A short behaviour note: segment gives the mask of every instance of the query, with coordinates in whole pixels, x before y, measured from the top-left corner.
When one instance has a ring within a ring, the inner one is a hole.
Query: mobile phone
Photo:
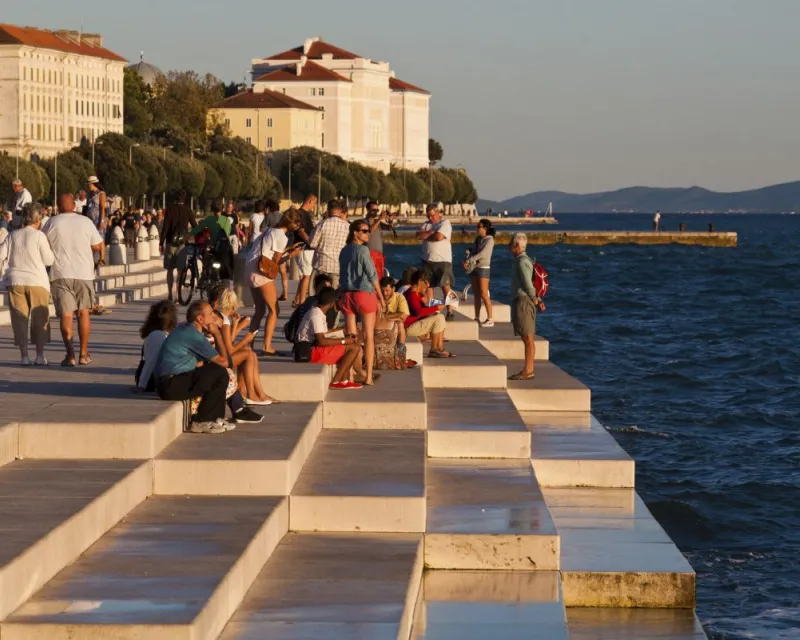
[[[259,331],[260,330],[256,329],[249,332],[250,333],[254,336],[258,334]]]

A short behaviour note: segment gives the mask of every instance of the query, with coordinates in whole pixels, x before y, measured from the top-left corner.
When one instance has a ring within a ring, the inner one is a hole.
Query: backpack
[[[548,281],[549,275],[546,269],[534,259],[533,262],[533,276],[532,278],[533,284],[536,294],[539,298],[543,298],[547,295],[550,286]]]
[[[306,300],[305,302],[295,309],[288,320],[283,327],[284,338],[291,344],[296,344],[300,326],[300,325],[305,315],[314,305],[312,301]]]

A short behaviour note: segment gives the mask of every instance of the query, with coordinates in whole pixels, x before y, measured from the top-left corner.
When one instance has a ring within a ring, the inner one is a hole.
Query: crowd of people
[[[397,281],[386,270],[382,233],[391,227],[391,220],[376,202],[368,203],[364,217],[350,221],[345,201],[331,199],[323,216],[316,220],[317,197],[310,193],[299,207],[281,211],[277,201],[258,201],[246,225],[233,203],[215,204],[213,214],[199,221],[181,193],[165,212],[147,213],[131,224],[158,226],[169,291],[168,299],[153,305],[140,333],[144,340],[136,387],[155,392],[164,400],[186,400],[191,408],[190,431],[201,433],[224,433],[240,422],[259,422],[263,417],[252,408],[275,403],[262,386],[258,359],[292,355],[294,360],[335,366],[330,390],[357,390],[378,383],[382,370],[401,370],[418,365],[407,358],[406,340],[413,337],[428,343],[427,358],[456,358],[447,347],[446,331],[458,305],[453,264],[452,226],[435,204],[426,207],[426,219],[415,234],[422,244],[421,265],[407,267]],[[106,242],[100,232],[131,220],[129,213],[109,214],[109,201],[96,178],[91,177],[86,194],[62,195],[58,204],[58,214],[45,221],[46,213],[37,203],[23,202],[21,215],[12,214],[11,233],[0,239],[0,262],[9,291],[14,336],[23,364],[46,365],[44,346],[49,337],[49,301],[52,294],[66,351],[62,366],[90,365],[89,336],[96,267],[104,262]],[[513,329],[525,344],[525,367],[510,378],[524,381],[534,377],[534,340],[536,312],[544,308],[536,290],[533,264],[526,254],[527,237],[516,233],[509,247],[515,258],[511,280]],[[187,307],[184,323],[175,304],[175,274],[188,245],[202,240],[210,242],[217,260],[227,263],[226,275],[205,301],[196,301]],[[461,264],[473,288],[474,319],[485,328],[494,326],[489,287],[495,230],[488,218],[478,221],[476,242]],[[279,353],[273,344],[283,301],[289,302],[289,271],[298,279],[282,334],[291,343],[292,354]],[[250,318],[239,314],[243,304],[234,291],[234,254],[243,253],[243,284],[252,296],[254,310]],[[73,319],[77,313],[79,349],[73,348]],[[26,199],[15,180],[15,203]],[[32,361],[27,347],[31,341],[37,349]],[[263,331],[261,346],[256,348],[257,335]]]

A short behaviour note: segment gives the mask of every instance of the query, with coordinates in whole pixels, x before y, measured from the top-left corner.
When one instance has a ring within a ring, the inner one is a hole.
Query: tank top
[[[87,202],[83,213],[92,220],[96,225],[99,221],[101,216],[100,205],[100,194],[105,192],[93,192],[92,194],[87,196]]]

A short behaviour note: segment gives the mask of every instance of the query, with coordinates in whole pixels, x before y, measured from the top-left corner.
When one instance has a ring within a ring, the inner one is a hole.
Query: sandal
[[[455,358],[456,356],[449,352],[443,350],[441,351],[432,351],[428,353],[428,357],[433,358]]]
[[[87,354],[80,355],[78,362],[79,365],[89,365],[92,361],[91,355],[87,353]]]
[[[261,357],[278,357],[280,354],[276,351],[268,351],[262,350],[259,355]]]
[[[60,366],[65,367],[75,367],[76,363],[74,357],[70,358],[71,357],[65,357],[60,364]]]
[[[530,380],[535,378],[535,373],[529,373],[519,372],[508,377],[508,379],[514,381],[519,381]]]

